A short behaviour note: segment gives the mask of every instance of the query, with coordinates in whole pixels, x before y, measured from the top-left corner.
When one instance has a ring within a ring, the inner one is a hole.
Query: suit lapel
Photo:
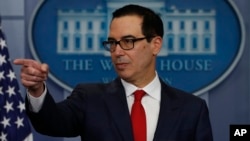
[[[113,82],[109,84],[111,85],[108,87],[107,93],[108,93],[106,97],[105,96],[105,101],[112,117],[119,132],[121,136],[124,141],[129,141],[133,140],[132,129],[131,125],[130,116],[127,104],[126,96],[125,91],[119,79],[117,79]]]
[[[105,97],[105,101],[111,116],[113,119],[120,135],[124,141],[131,141],[133,140],[132,129],[131,125],[130,116],[127,104],[125,91],[121,83],[119,78],[108,85],[110,85],[107,90],[107,96]],[[169,87],[161,81],[162,88],[161,93],[161,101],[159,117],[157,126],[154,137],[154,140],[159,140],[163,138],[164,137],[165,138],[170,135],[173,128],[180,113],[180,107],[182,103],[182,100],[175,95],[173,89]]]
[[[163,136],[166,140],[166,137],[170,135],[173,128],[175,126],[176,120],[178,117],[180,113],[180,108],[179,108],[182,103],[182,100],[180,99],[175,95],[172,94],[174,93],[171,88],[166,85],[162,82],[160,83],[162,84],[161,97],[160,110],[157,127],[155,133],[154,140],[160,140]]]

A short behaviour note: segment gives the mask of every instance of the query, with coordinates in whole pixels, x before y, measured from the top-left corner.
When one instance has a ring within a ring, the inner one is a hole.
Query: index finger
[[[48,67],[47,64],[41,64],[38,62],[34,60],[30,59],[16,59],[12,62],[16,65],[21,65],[27,67],[33,67],[39,70],[46,71],[47,71]]]
[[[16,59],[12,62],[16,65],[20,65],[27,66],[32,66],[32,65],[34,61],[30,59]]]

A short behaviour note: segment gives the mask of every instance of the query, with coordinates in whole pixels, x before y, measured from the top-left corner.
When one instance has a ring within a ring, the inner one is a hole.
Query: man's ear
[[[163,41],[162,37],[158,36],[157,36],[153,38],[151,42],[153,46],[152,51],[153,55],[157,55],[160,51],[162,47],[162,43]]]

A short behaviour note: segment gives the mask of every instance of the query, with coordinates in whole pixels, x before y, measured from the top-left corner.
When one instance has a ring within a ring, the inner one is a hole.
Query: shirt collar
[[[144,90],[147,94],[148,95],[153,98],[160,101],[161,87],[161,85],[157,72],[155,77],[149,84],[142,88],[139,88],[132,84],[125,81],[126,80],[121,79],[122,85],[124,86],[125,92],[127,97],[133,94],[133,92],[139,89],[140,89]]]

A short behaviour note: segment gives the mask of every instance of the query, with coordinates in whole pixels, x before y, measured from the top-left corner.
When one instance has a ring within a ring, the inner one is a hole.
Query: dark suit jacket
[[[30,118],[34,128],[39,132],[51,136],[72,137],[80,135],[82,141],[133,141],[132,129],[131,125],[130,116],[126,99],[125,91],[119,78],[107,84],[80,84],[75,88],[70,96],[65,100],[56,104],[51,96],[48,92],[41,110],[37,114],[29,111],[30,107],[26,97],[26,107],[28,115]],[[169,86],[161,81],[162,88],[161,93],[160,113],[159,114],[158,124],[155,132],[154,141],[212,141],[212,134],[208,111],[206,104],[202,99]]]

